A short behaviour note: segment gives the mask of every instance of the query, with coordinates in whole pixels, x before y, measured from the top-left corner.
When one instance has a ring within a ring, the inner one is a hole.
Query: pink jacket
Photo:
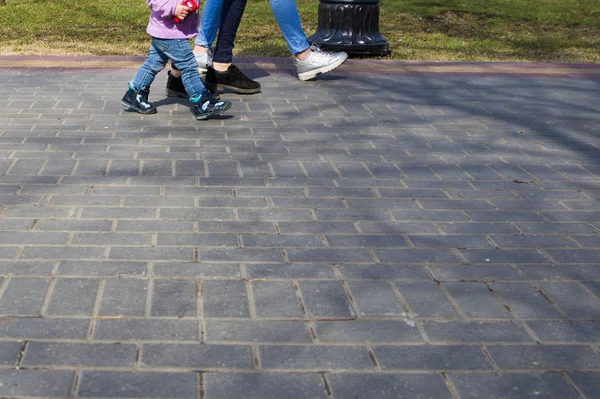
[[[149,7],[152,10],[146,32],[151,36],[162,39],[185,39],[193,37],[197,35],[198,23],[199,22],[198,11],[190,14],[180,23],[174,23],[173,18],[176,6],[182,0],[146,0]]]

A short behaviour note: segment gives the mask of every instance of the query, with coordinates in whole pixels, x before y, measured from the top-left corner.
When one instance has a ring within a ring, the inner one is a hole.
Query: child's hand
[[[175,10],[174,17],[176,17],[181,21],[182,21],[188,16],[189,12],[190,9],[186,6],[180,3],[178,3]]]

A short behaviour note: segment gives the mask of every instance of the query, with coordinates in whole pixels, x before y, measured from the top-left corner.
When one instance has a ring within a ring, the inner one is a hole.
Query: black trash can
[[[329,51],[344,51],[353,56],[389,56],[390,52],[387,41],[379,32],[379,0],[320,0],[318,12],[318,25],[317,32],[308,38],[311,43],[317,43],[323,49]]]

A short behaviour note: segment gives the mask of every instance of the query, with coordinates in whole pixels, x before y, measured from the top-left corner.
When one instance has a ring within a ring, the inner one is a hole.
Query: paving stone
[[[151,316],[176,317],[197,316],[197,311],[196,307],[198,290],[196,282],[192,281],[178,280],[168,280],[158,279],[153,282],[153,288],[151,308]]]
[[[485,284],[476,282],[446,282],[444,286],[460,309],[468,318],[511,318],[513,317],[503,305],[493,294]]]
[[[5,338],[28,339],[86,339],[88,333],[90,321],[86,319],[60,318],[3,317],[0,326],[0,336]]]
[[[0,364],[8,366],[16,366],[18,357],[19,357],[22,345],[22,343],[18,342],[0,342]]]
[[[300,374],[286,373],[268,373],[208,373],[204,374],[205,394],[206,399],[226,398],[230,399],[280,397],[299,399],[326,399],[327,395],[323,381],[320,375],[315,373],[304,373]]]
[[[238,320],[209,320],[205,322],[206,326],[206,338],[206,342],[232,341],[237,342],[252,342],[269,343],[273,342],[292,343],[308,343],[312,342],[310,331],[304,322],[294,321],[268,321]]]
[[[169,372],[140,372],[118,371],[100,371],[84,370],[81,374],[78,393],[82,397],[135,397],[158,398],[196,398],[198,390],[198,377],[196,373],[184,372],[175,373]]]
[[[223,209],[203,208],[199,209],[185,208],[161,208],[159,218],[165,220],[173,219],[180,220],[213,220],[217,221],[228,220],[232,220],[233,216],[231,210],[227,209]]]
[[[98,247],[38,247],[26,246],[20,255],[19,259],[35,259],[46,260],[50,259],[65,260],[101,260],[104,255],[104,248]]]
[[[349,249],[325,248],[303,249],[305,248],[295,248],[291,249],[287,249],[286,252],[291,263],[335,263],[339,262],[356,263],[374,263],[373,259],[367,250],[355,248]]]
[[[529,249],[512,250],[508,249],[469,249],[465,250],[460,250],[470,264],[477,263],[481,264],[490,263],[544,263],[549,262],[547,258],[535,250]]]
[[[7,286],[0,300],[0,313],[10,315],[39,315],[45,298],[46,293],[50,283],[49,279],[35,278],[12,278],[8,280]]]
[[[596,320],[588,321],[551,321],[533,320],[526,323],[532,330],[542,343],[587,342],[600,342],[600,322]]]
[[[434,370],[484,370],[492,368],[481,348],[474,345],[461,345],[445,346],[439,345],[381,346],[375,345],[373,351],[378,363],[382,370],[409,370],[413,371]]]
[[[107,367],[133,367],[136,359],[136,349],[135,345],[125,344],[99,344],[65,343],[32,342],[27,345],[25,353],[21,364],[26,367],[61,366]]]
[[[310,318],[321,319],[335,319],[354,318],[355,314],[343,287],[338,281],[302,281],[298,284],[304,300],[306,311]]]
[[[568,373],[569,378],[573,381],[580,391],[584,394],[586,398],[593,399],[600,398],[600,373],[597,372],[593,373]]]
[[[315,332],[318,339],[322,342],[350,342],[361,343],[367,341],[379,342],[418,343],[422,343],[423,339],[414,323],[409,323],[405,321],[391,320],[368,321],[355,320],[351,321],[320,321],[315,323]]]
[[[92,232],[101,231],[110,231],[112,225],[112,221],[92,220],[81,221],[77,220],[39,220],[35,227],[36,230],[43,231],[88,231]]]
[[[586,291],[580,284],[573,282],[544,282],[539,284],[539,288],[561,309],[571,318],[576,319],[591,319],[595,320],[600,319],[600,300]]]
[[[523,399],[535,397],[554,398],[576,398],[580,397],[575,392],[559,374],[465,374],[461,375],[457,374],[453,374],[448,377],[459,394],[461,398],[479,398],[491,395],[498,397],[514,399]]]
[[[135,279],[106,279],[104,287],[99,312],[101,316],[143,316],[145,313],[148,284],[147,280]]]
[[[351,222],[316,222],[318,221],[310,222],[284,222],[286,221],[277,223],[282,234],[356,234],[358,233],[354,226]]]
[[[233,234],[185,234],[163,233],[159,233],[156,241],[158,245],[179,246],[217,247],[235,247],[239,246],[237,236]]]
[[[509,280],[522,280],[523,278],[511,265],[470,265],[468,266],[430,266],[429,268],[432,272],[435,278],[439,281],[478,281],[485,282]]]
[[[443,292],[437,282],[430,281],[396,282],[396,286],[403,300],[407,305],[409,310],[414,317],[455,317],[459,315],[450,301]]]
[[[595,231],[591,225],[586,223],[573,222],[553,223],[548,222],[544,223],[515,222],[514,224],[518,229],[526,234],[595,234]]]
[[[531,280],[553,281],[560,281],[571,280],[580,281],[595,280],[597,273],[597,267],[594,265],[563,264],[559,265],[553,264],[543,264],[541,265],[519,265],[519,269]]]
[[[507,304],[512,312],[518,317],[527,319],[528,318],[542,319],[545,318],[561,318],[562,316],[559,312],[556,307],[551,304],[548,300],[529,284],[525,283],[516,283],[506,282],[490,284],[494,292],[502,298],[503,302]]]
[[[117,231],[144,232],[185,232],[192,233],[194,230],[193,221],[155,220],[151,221],[119,220],[117,224]]]
[[[484,236],[449,235],[438,236],[416,235],[411,235],[407,237],[416,248],[457,248],[461,249],[482,248],[489,248],[490,244]]]
[[[462,343],[491,342],[518,342],[531,343],[533,340],[526,332],[524,328],[518,323],[510,321],[422,321],[423,328],[430,341],[436,343]]]
[[[60,278],[56,281],[46,312],[49,315],[61,315],[80,316],[92,314],[96,298],[98,287],[98,283],[97,279]]]
[[[250,346],[236,345],[213,345],[205,344],[197,345],[175,344],[144,344],[142,348],[142,363],[145,367],[156,368],[182,368],[205,369],[225,368],[230,369],[252,369],[253,365],[252,352]]]
[[[326,377],[329,383],[333,398],[339,399],[348,398],[366,399],[375,397],[383,399],[415,399],[438,398],[440,399],[452,397],[446,386],[442,377],[437,374],[378,374],[374,375],[356,374],[337,374],[329,373]]]
[[[221,280],[206,280],[202,282],[202,291],[203,311],[205,316],[210,317],[250,317],[248,296],[245,284],[241,281]]]
[[[600,362],[600,355],[586,346],[570,345],[530,345],[526,346],[520,345],[508,345],[494,346],[485,347],[495,363],[500,369],[527,370],[585,370],[598,369]]]
[[[5,245],[25,245],[31,243],[35,243],[41,245],[62,245],[66,244],[68,233],[56,233],[34,232],[6,232],[0,232],[0,241]]]
[[[0,370],[0,379],[3,383],[0,387],[0,394],[9,397],[14,397],[14,395],[24,396],[45,397],[69,397],[75,380],[75,372],[64,370]]]
[[[513,225],[507,222],[496,222],[492,223],[486,222],[470,222],[466,223],[436,223],[443,234],[467,234],[471,235],[486,234],[516,234],[519,232],[513,226]]]
[[[323,247],[324,245],[323,241],[320,236],[288,235],[260,235],[257,234],[253,235],[242,235],[243,247],[275,247],[279,248],[284,247],[288,248],[293,247]]]
[[[338,267],[345,279],[366,279],[409,280],[430,280],[430,277],[422,266],[410,265],[411,264],[401,265],[384,265],[380,264],[370,265],[349,265],[345,264]]]
[[[209,249],[205,248],[199,248],[197,253],[199,261],[204,262],[254,262],[277,263],[283,261],[283,256],[280,249],[274,248],[270,249],[248,248],[213,248]]]
[[[155,262],[153,265],[153,272],[156,277],[191,278],[202,278],[206,277],[223,278],[241,278],[240,266],[235,264],[201,263]]]
[[[105,245],[103,246],[114,245],[141,246],[150,245],[152,238],[150,234],[143,234],[127,233],[123,234],[119,233],[75,233],[71,241],[71,245]]]
[[[445,249],[428,250],[416,249],[381,249],[377,248],[373,250],[376,257],[383,263],[393,263],[402,261],[408,263],[455,263],[459,261],[457,256],[451,250]]]
[[[262,318],[303,318],[303,313],[299,302],[295,292],[295,288],[291,282],[281,281],[258,281],[251,284],[255,310],[257,317]]]
[[[276,279],[280,278],[285,279],[292,279],[296,278],[303,279],[331,279],[335,278],[335,274],[331,265],[323,264],[272,264],[258,265],[250,264],[245,266],[248,277],[254,279]]]
[[[355,369],[366,370],[373,369],[373,364],[365,347],[353,346],[308,346],[286,345],[277,346],[273,345],[267,346],[260,346],[259,350],[262,368],[267,369],[291,369],[314,370],[338,370],[343,369],[348,370]]]
[[[326,238],[329,246],[334,248],[341,247],[345,247],[354,248],[358,247],[362,248],[367,247],[396,247],[394,248],[408,247],[408,243],[402,235],[363,235],[359,236],[355,235],[327,235]]]
[[[194,320],[146,319],[101,319],[96,322],[96,326],[94,334],[94,338],[98,340],[163,340],[180,341],[185,340],[190,341],[199,339],[199,330],[198,323]]]
[[[360,316],[363,317],[402,317],[406,315],[398,299],[394,293],[392,287],[388,282],[373,280],[371,281],[353,281],[347,282],[348,287],[354,300],[358,307]]]
[[[86,261],[66,260],[60,262],[58,268],[59,275],[72,276],[105,277],[142,276],[144,276],[148,265],[144,262],[110,261]]]
[[[600,298],[600,282],[596,281],[595,282],[591,281],[592,282],[587,282],[583,284],[586,288],[599,298]]]
[[[192,261],[194,258],[194,252],[192,248],[183,248],[157,247],[153,248],[143,247],[111,247],[109,257],[115,260],[132,260],[136,261],[143,260],[165,260]]]

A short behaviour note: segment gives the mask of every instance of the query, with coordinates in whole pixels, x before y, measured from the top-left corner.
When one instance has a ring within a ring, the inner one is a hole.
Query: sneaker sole
[[[226,108],[224,108],[218,112],[216,112],[210,115],[203,115],[195,116],[195,119],[198,120],[205,120],[209,118],[214,116],[219,115],[229,110],[232,106],[231,102]]]
[[[134,111],[138,113],[146,115],[158,113],[156,109],[148,111],[145,111],[134,107],[130,104],[127,103],[123,101],[121,101],[121,103],[127,111]]]
[[[327,73],[340,66],[347,60],[348,56],[346,55],[345,57],[332,64],[327,65],[323,67],[298,74],[299,80],[304,81],[309,80],[316,77],[317,75]]]
[[[241,94],[254,94],[260,92],[261,88],[261,87],[254,89],[246,89],[240,88],[233,86],[221,84],[216,84],[208,82],[205,82],[206,87],[210,90],[214,92],[219,91],[230,90],[236,93]]]

